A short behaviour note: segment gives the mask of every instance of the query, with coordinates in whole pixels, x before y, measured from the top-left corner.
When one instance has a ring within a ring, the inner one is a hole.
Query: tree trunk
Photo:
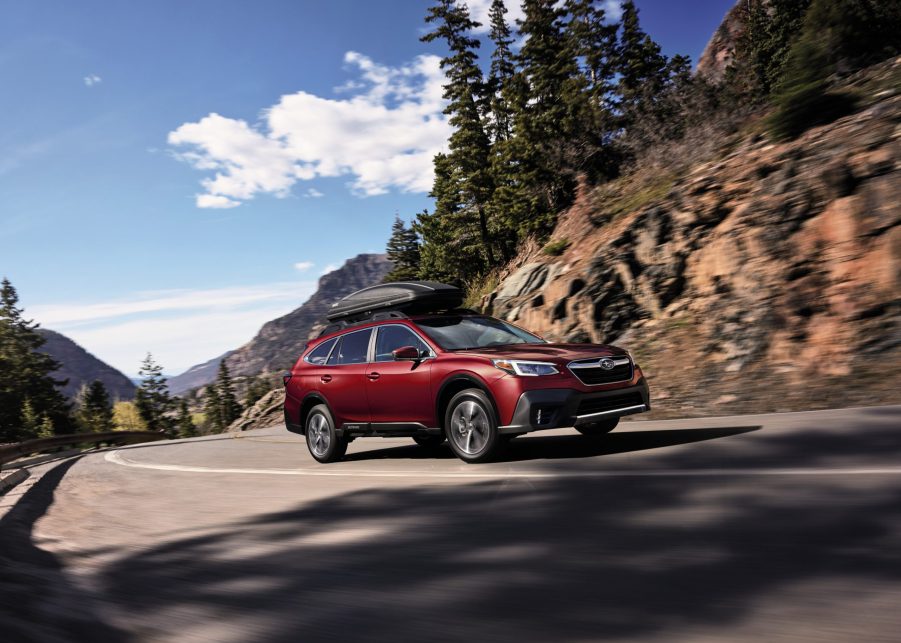
[[[489,269],[495,267],[495,260],[488,233],[487,222],[487,218],[484,210],[484,206],[480,204],[478,207],[479,221],[482,242],[485,249],[487,260],[489,265]]]

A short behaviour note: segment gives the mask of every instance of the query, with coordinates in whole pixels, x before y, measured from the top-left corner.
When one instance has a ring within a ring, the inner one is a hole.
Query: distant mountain
[[[68,337],[48,329],[38,329],[39,333],[46,341],[39,351],[49,355],[62,364],[61,368],[52,375],[58,379],[69,379],[68,384],[60,388],[68,398],[75,398],[83,384],[88,384],[95,380],[101,381],[108,391],[112,399],[129,400],[134,397],[136,387],[124,374],[95,357]]]
[[[170,391],[178,393],[210,383],[214,380],[220,363],[224,358],[232,375],[253,375],[289,368],[297,358],[315,327],[322,321],[328,309],[334,302],[352,292],[381,282],[393,265],[384,254],[361,254],[349,260],[340,268],[324,275],[320,278],[317,291],[300,307],[284,316],[264,324],[256,336],[242,347],[202,364],[194,366],[185,372],[169,380]]]
[[[168,384],[170,392],[176,395],[179,395],[190,390],[204,385],[214,380],[216,376],[220,362],[225,358],[231,355],[235,351],[229,351],[224,354],[198,365],[193,366],[183,373],[168,379]]]

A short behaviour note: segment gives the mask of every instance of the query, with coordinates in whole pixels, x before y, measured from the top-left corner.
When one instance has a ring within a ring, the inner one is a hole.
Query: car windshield
[[[433,340],[445,350],[462,350],[514,344],[529,344],[546,343],[542,339],[505,322],[490,317],[438,317],[418,320],[417,325]]]

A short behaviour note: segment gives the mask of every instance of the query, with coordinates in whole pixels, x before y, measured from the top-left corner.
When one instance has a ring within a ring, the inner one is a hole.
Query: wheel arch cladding
[[[328,409],[330,414],[334,417],[331,407],[322,395],[318,393],[309,393],[304,398],[300,406],[299,421],[299,426],[301,427],[301,431],[305,434],[307,417],[312,409],[320,404],[325,405]]]
[[[443,383],[439,389],[436,401],[436,413],[440,426],[444,426],[446,411],[451,399],[458,393],[464,390],[475,388],[483,392],[487,397],[491,405],[496,422],[500,425],[500,415],[493,394],[485,383],[475,376],[466,374],[457,374],[450,377]]]

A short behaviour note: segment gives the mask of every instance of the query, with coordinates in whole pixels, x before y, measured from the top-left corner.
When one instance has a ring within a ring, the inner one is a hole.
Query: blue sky
[[[6,126],[0,133],[0,270],[13,281],[29,316],[68,335],[123,372],[134,374],[145,351],[152,351],[171,374],[247,342],[263,322],[292,310],[313,292],[319,274],[361,252],[383,250],[395,212],[406,218],[429,206],[430,159],[446,137],[447,126],[440,112],[439,46],[419,43],[427,3],[410,0],[247,1],[159,0],[152,2],[1,0],[0,29],[0,113]],[[730,0],[638,0],[643,25],[669,54],[686,53],[695,59],[729,7]],[[470,5],[477,12],[488,0],[473,0]]]

